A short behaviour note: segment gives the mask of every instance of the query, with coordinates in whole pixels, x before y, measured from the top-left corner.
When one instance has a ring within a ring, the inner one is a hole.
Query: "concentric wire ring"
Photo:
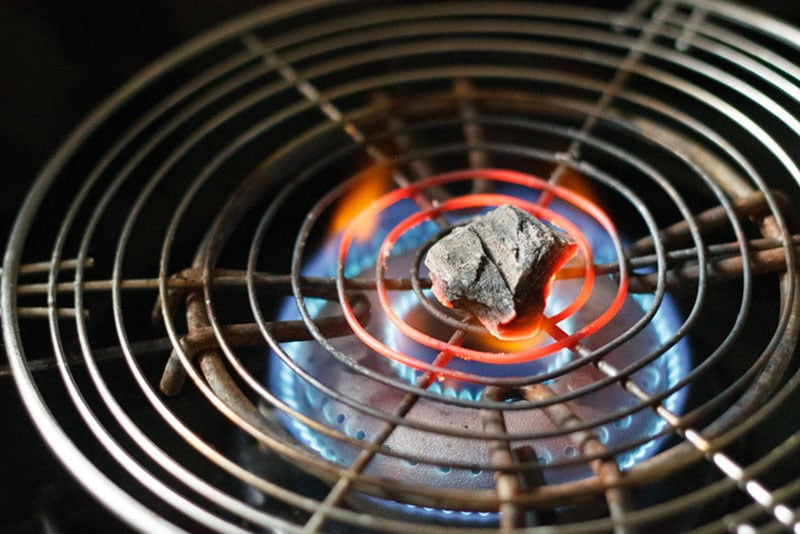
[[[376,276],[379,297],[384,310],[391,321],[407,335],[428,346],[471,360],[483,361],[487,363],[518,363],[548,355],[599,329],[619,310],[626,294],[627,272],[621,268],[620,288],[613,304],[605,314],[572,336],[553,345],[515,355],[483,353],[463,349],[414,332],[392,311],[383,277],[384,262],[390,251],[391,244],[408,228],[448,210],[491,205],[497,205],[502,202],[514,204],[563,226],[581,244],[587,263],[585,285],[575,302],[548,320],[556,323],[569,315],[587,299],[593,282],[593,274],[591,268],[591,252],[586,241],[574,225],[543,208],[509,197],[484,195],[479,197],[460,197],[451,201],[445,201],[441,206],[405,220],[388,234],[381,247],[376,265]],[[349,307],[343,277],[347,251],[353,238],[354,229],[365,219],[373,217],[381,210],[397,200],[408,197],[425,188],[455,180],[471,178],[477,175],[533,186],[545,187],[546,182],[516,174],[487,170],[453,174],[427,180],[416,187],[403,188],[374,203],[357,217],[345,231],[340,244],[338,273],[337,278],[342,309],[354,332],[366,343],[386,356],[416,368],[463,380],[467,378],[464,373],[455,373],[446,369],[435,369],[407,355],[391,349],[368,334],[358,322]],[[616,232],[608,217],[603,216],[602,222],[611,235]],[[548,188],[556,194],[574,200],[574,196],[554,188]],[[601,213],[586,201],[582,206],[596,214]]]

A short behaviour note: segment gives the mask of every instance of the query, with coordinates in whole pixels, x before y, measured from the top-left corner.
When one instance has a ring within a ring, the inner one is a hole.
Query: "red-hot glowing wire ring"
[[[478,361],[485,363],[521,363],[549,355],[563,347],[554,348],[550,345],[516,353],[496,353],[473,350],[450,344],[429,336],[412,327],[395,313],[390,302],[384,279],[385,261],[389,256],[393,245],[402,234],[411,228],[444,212],[466,208],[496,206],[504,203],[513,205],[530,212],[536,216],[550,221],[565,229],[577,242],[584,256],[585,269],[583,286],[577,297],[566,307],[548,320],[556,324],[574,313],[588,300],[593,287],[595,275],[592,266],[593,262],[590,247],[585,237],[575,225],[565,218],[535,204],[511,196],[490,194],[464,196],[449,200],[433,209],[413,214],[394,227],[385,238],[379,250],[376,266],[377,293],[382,307],[390,321],[405,335],[421,344],[440,351],[447,351],[463,359]]]
[[[346,293],[344,281],[344,269],[348,251],[354,238],[355,230],[363,220],[376,215],[399,200],[413,197],[423,190],[435,186],[466,179],[485,178],[520,185],[547,192],[573,205],[591,216],[618,242],[619,236],[613,223],[601,209],[589,200],[571,191],[551,184],[539,178],[513,171],[494,169],[475,169],[442,174],[390,192],[375,201],[355,218],[345,229],[339,246],[337,272],[337,288],[344,317],[355,334],[368,346],[377,352],[398,362],[416,369],[433,372],[441,376],[469,382],[481,381],[479,376],[428,364],[387,346],[369,334],[355,316]],[[595,332],[610,321],[624,304],[628,286],[628,273],[622,258],[618,258],[620,267],[620,276],[617,294],[608,309],[591,323],[573,334],[557,340],[548,347],[551,353],[574,344],[581,339]],[[481,353],[490,358],[492,363],[518,363],[542,357],[535,352],[545,347],[509,355],[501,353]],[[465,349],[442,342],[443,351],[460,357]]]

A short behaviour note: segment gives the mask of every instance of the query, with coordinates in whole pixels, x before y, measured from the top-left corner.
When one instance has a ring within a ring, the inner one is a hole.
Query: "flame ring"
[[[467,179],[483,178],[521,185],[546,192],[565,201],[591,216],[617,241],[618,233],[612,221],[599,207],[587,199],[569,190],[551,184],[539,178],[519,172],[496,169],[481,169],[445,173],[387,193],[375,201],[345,228],[339,247],[337,269],[337,288],[343,313],[353,332],[368,346],[379,353],[398,362],[416,369],[435,373],[440,376],[471,382],[480,381],[479,376],[432,365],[389,347],[369,334],[354,315],[344,285],[344,269],[348,253],[359,223],[403,199],[412,198],[430,187]],[[393,323],[407,335],[416,336],[430,347],[450,353],[460,358],[496,364],[522,363],[543,357],[570,346],[600,329],[612,319],[623,305],[627,295],[628,273],[622,258],[618,258],[620,267],[618,291],[609,308],[592,322],[571,335],[558,336],[555,342],[546,346],[511,354],[476,351],[431,338],[413,329],[398,318],[389,305],[382,276],[378,276],[378,286],[381,302]],[[417,223],[430,218],[443,211],[469,207],[470,196],[446,201],[442,206],[413,215],[401,223],[389,233],[396,239],[404,231]],[[380,249],[377,268],[379,273],[383,262],[393,243],[388,235]],[[511,201],[527,208],[531,205],[514,198],[497,195],[485,195],[501,202]],[[571,304],[557,315],[559,321],[577,310]],[[556,215],[543,208],[538,208],[548,217]],[[549,329],[556,324],[549,319],[545,328]]]

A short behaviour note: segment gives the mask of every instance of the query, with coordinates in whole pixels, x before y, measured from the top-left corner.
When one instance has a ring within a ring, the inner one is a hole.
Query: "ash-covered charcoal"
[[[477,316],[483,325],[496,337],[503,339],[521,339],[533,336],[538,332],[553,275],[577,252],[577,245],[565,235],[551,228],[523,210],[509,205],[502,205],[491,212],[475,219],[467,225],[455,229],[431,247],[425,259],[433,284],[433,292],[442,304],[467,310]]]

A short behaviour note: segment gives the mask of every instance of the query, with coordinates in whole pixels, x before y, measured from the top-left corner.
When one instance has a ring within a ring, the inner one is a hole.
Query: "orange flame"
[[[334,234],[340,232],[360,213],[375,200],[388,190],[390,171],[388,165],[376,164],[370,167],[359,176],[348,191],[340,200],[334,210],[330,226],[330,232]],[[377,216],[364,222],[355,232],[355,237],[360,240],[368,239],[375,231],[379,220]]]
[[[594,183],[584,175],[568,167],[561,176],[558,183],[563,187],[569,189],[594,202],[599,204],[600,199],[596,184]],[[578,253],[559,269],[551,281],[577,278],[583,275],[585,267],[580,253]]]
[[[600,199],[595,184],[591,180],[581,173],[571,168],[567,168],[559,179],[558,185],[571,190],[586,198],[590,199],[596,202]]]
[[[531,337],[525,339],[511,340],[504,340],[487,333],[482,335],[475,335],[471,344],[474,344],[478,350],[485,350],[494,352],[513,353],[522,352],[544,344],[547,338],[545,331],[539,331]]]

